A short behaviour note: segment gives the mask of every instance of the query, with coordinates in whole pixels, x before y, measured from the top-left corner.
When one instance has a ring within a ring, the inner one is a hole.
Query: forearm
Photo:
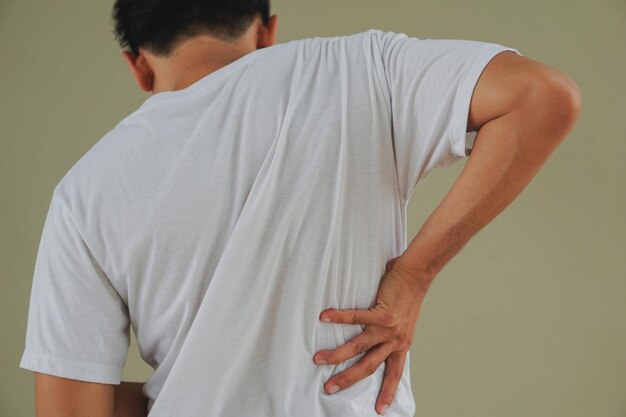
[[[453,256],[457,254],[470,238],[508,206],[522,191],[571,129],[580,110],[570,105],[563,95],[557,95],[550,99],[529,96],[527,102],[509,113],[485,123],[476,135],[475,144],[463,170],[447,194],[425,222],[406,250],[398,259],[401,264],[419,276],[422,284],[429,286],[432,280]]]
[[[139,382],[134,382],[122,381],[120,385],[115,385],[115,398],[114,417],[143,417],[147,416],[147,410],[148,400],[142,392],[143,383]]]

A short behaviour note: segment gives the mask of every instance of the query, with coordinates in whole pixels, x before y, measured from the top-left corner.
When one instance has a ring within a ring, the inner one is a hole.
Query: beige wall
[[[424,303],[411,352],[412,380],[418,416],[499,417],[626,417],[626,205],[625,168],[626,140],[622,129],[626,115],[626,3],[622,0],[438,1],[376,0],[308,1],[282,0],[273,2],[273,12],[279,15],[278,43],[302,37],[348,34],[372,28],[402,32],[421,38],[449,38],[485,40],[515,47],[525,55],[562,70],[574,78],[583,91],[583,110],[578,124],[520,197],[470,241],[439,275]],[[52,189],[71,165],[110,129],[148,97],[134,83],[119,54],[109,19],[112,2],[0,0],[0,233],[0,316],[2,339],[0,386],[0,416],[22,417],[33,416],[33,373],[18,368],[24,340],[28,301],[36,251]],[[435,171],[415,193],[411,202],[409,236],[413,236],[458,176],[465,162],[461,161],[452,168]],[[138,357],[134,338],[123,379],[143,381],[151,371]]]

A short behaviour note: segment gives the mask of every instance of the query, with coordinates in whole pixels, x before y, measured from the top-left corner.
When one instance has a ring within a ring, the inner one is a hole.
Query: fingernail
[[[389,405],[386,404],[381,407],[381,414],[383,415],[388,411]]]
[[[314,359],[315,363],[318,364],[324,365],[328,364],[325,360],[321,359],[316,359],[318,358]]]
[[[329,387],[328,392],[329,394],[333,394],[340,390],[340,387],[337,385],[333,385]]]
[[[329,318],[326,316],[322,316],[321,321],[328,322],[330,322],[330,318]]]

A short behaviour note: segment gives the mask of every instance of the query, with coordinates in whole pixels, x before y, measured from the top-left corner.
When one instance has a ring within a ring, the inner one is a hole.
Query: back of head
[[[130,50],[135,55],[139,55],[139,47],[146,50],[157,56],[168,56],[180,42],[190,37],[201,34],[207,34],[228,42],[234,41],[242,35],[258,15],[266,25],[270,16],[270,0],[115,0],[112,13],[115,34],[122,48]]]

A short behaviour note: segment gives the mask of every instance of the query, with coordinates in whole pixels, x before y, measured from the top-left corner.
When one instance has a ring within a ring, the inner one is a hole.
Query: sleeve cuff
[[[477,132],[466,132],[468,118],[472,95],[479,78],[486,66],[493,57],[499,53],[505,51],[514,51],[519,55],[523,55],[516,49],[500,45],[494,44],[482,50],[470,65],[459,87],[453,109],[451,135],[450,137],[452,153],[461,158],[466,157],[470,155]]]
[[[117,367],[107,365],[90,363],[58,358],[46,355],[38,354],[24,350],[19,366],[20,368],[61,377],[83,381],[117,385],[121,383],[122,369]]]

